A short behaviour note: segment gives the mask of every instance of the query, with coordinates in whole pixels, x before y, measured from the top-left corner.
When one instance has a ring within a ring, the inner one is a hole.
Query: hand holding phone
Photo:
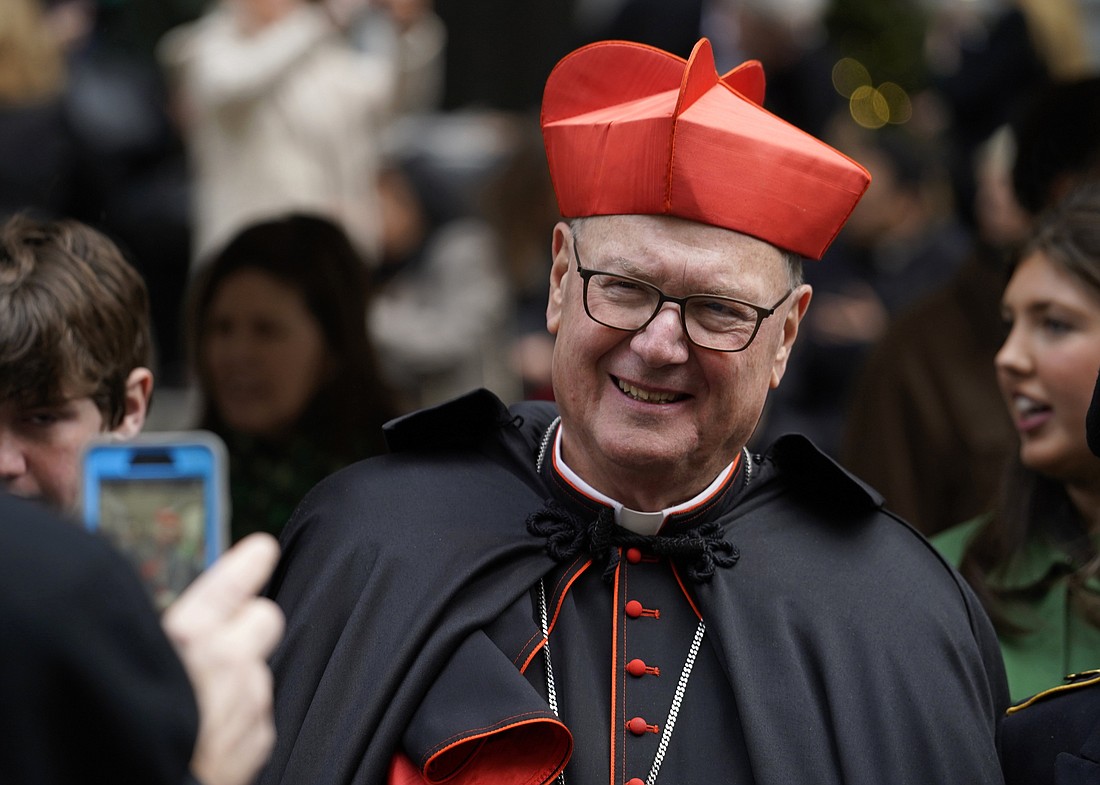
[[[284,617],[272,600],[255,596],[269,579],[280,552],[275,538],[265,533],[252,533],[227,551],[211,569],[197,579],[167,610],[162,618],[164,629],[175,646],[191,680],[200,712],[199,732],[191,762],[192,775],[207,785],[248,785],[270,754],[275,739],[271,674],[266,661],[284,633]]]

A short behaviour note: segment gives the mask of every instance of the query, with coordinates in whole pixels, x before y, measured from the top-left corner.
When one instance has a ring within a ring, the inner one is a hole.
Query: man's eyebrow
[[[619,255],[615,255],[599,261],[600,266],[606,265],[611,267],[615,272],[645,280],[651,277],[646,270],[641,267],[630,258]]]
[[[638,279],[656,286],[652,272],[643,269],[630,259],[616,255],[608,260],[616,269],[601,268],[601,271],[620,273],[627,276]],[[733,285],[717,285],[712,283],[703,288],[695,289],[687,294],[694,295],[724,297],[747,302],[751,302],[751,296],[740,287]]]

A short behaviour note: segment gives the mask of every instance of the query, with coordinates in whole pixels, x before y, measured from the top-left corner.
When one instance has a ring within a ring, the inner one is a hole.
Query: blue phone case
[[[212,564],[228,544],[228,512],[225,449],[220,439],[205,431],[186,432],[150,434],[129,442],[97,442],[88,446],[83,457],[82,516],[88,530],[101,532],[127,555],[151,590],[158,605],[167,606],[202,569]]]

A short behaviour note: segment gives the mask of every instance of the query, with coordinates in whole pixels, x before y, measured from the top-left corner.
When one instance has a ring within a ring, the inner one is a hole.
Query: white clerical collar
[[[563,426],[559,425],[554,441],[552,453],[553,465],[563,478],[583,494],[614,509],[617,524],[637,534],[644,535],[655,535],[669,516],[694,508],[705,502],[715,495],[728,479],[734,469],[734,461],[725,467],[708,487],[690,500],[658,512],[644,512],[631,509],[597,490],[578,475],[565,463],[561,450]]]

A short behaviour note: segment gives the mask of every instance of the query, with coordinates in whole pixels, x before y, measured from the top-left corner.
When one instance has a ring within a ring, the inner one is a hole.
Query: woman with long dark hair
[[[251,225],[236,236],[207,264],[193,286],[189,314],[189,343],[202,399],[200,425],[224,438],[229,449],[234,541],[257,528],[277,534],[301,497],[315,483],[340,467],[385,450],[380,426],[394,414],[388,390],[380,377],[366,325],[369,280],[367,269],[343,230],[325,218],[296,214]]]
[[[1002,297],[1002,310],[1009,331],[995,361],[999,385],[1020,438],[1019,450],[1010,461],[997,504],[990,514],[939,534],[933,541],[960,569],[981,598],[998,631],[1013,699],[1023,698],[1059,682],[1067,673],[1100,667],[1100,462],[1086,444],[1085,418],[1100,365],[1100,183],[1080,188],[1043,216],[1021,254]]]

